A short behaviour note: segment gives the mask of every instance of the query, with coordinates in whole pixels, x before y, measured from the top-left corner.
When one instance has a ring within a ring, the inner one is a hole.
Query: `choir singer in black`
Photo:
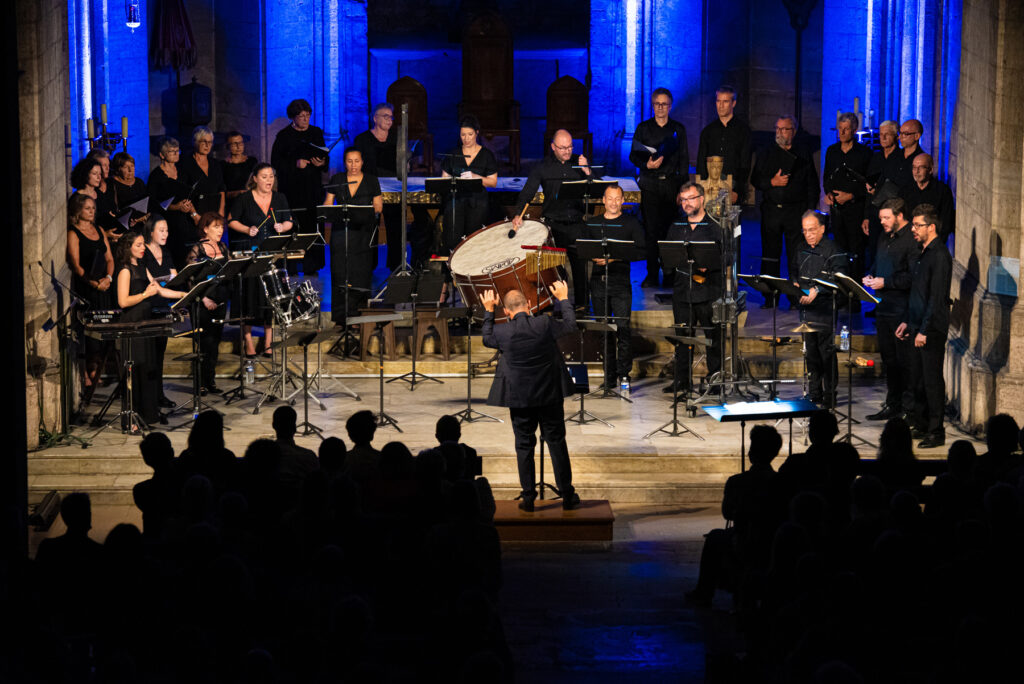
[[[689,179],[689,154],[686,128],[669,116],[673,103],[672,93],[666,88],[656,88],[652,95],[653,117],[640,123],[635,130],[629,159],[639,170],[638,182],[641,192],[641,208],[646,246],[647,272],[641,287],[657,287],[659,283],[660,258],[656,244],[665,237],[668,227],[677,215],[677,199],[679,185]],[[666,273],[665,278],[670,281],[672,274]]]
[[[590,290],[593,310],[596,317],[614,316],[611,321],[617,326],[615,347],[609,348],[604,360],[604,387],[614,389],[617,377],[628,386],[632,364],[631,329],[632,287],[630,279],[631,262],[614,259],[607,261],[602,258],[593,259],[593,266],[590,278]],[[606,187],[603,197],[604,214],[587,219],[583,237],[594,240],[622,240],[635,242],[637,253],[643,253],[645,244],[645,234],[638,221],[633,217],[622,212],[624,194],[620,186],[616,184]],[[606,311],[606,299],[610,312]]]
[[[918,448],[932,448],[944,445],[943,413],[945,396],[943,363],[949,324],[949,295],[951,276],[951,256],[939,237],[939,217],[933,205],[923,204],[913,209],[911,225],[914,237],[923,248],[915,262],[907,309],[896,334],[900,339],[912,341],[911,373],[914,401],[913,409],[914,437],[921,439]]]
[[[498,295],[492,289],[481,293],[481,303],[485,309],[482,337],[485,346],[499,350],[501,354],[487,401],[488,405],[508,407],[515,436],[515,445],[522,492],[519,508],[532,513],[537,495],[534,464],[535,433],[539,424],[542,437],[549,447],[553,470],[564,510],[579,508],[580,499],[573,486],[571,468],[566,442],[563,402],[571,393],[570,379],[556,341],[561,337],[576,332],[577,328],[573,309],[568,300],[568,287],[563,280],[551,285],[551,292],[556,300],[555,310],[561,317],[531,315],[525,294],[517,290],[510,290],[504,295],[503,307],[509,322],[495,327],[494,310],[499,303]]]
[[[680,189],[678,199],[686,220],[677,221],[670,226],[666,237],[668,241],[716,242],[718,256],[703,263],[684,263],[677,266],[673,287],[673,315],[676,327],[686,328],[689,335],[692,329],[703,330],[711,340],[705,355],[709,379],[722,368],[721,352],[722,348],[721,328],[713,323],[713,302],[722,296],[723,288],[721,255],[723,238],[721,225],[708,215],[705,210],[704,188],[693,182],[686,182]],[[680,369],[691,366],[692,360],[690,348],[681,344],[676,346],[675,362]],[[691,389],[684,385],[687,374],[677,371],[681,392]],[[676,387],[674,382],[663,389],[664,393],[672,393]]]
[[[567,249],[574,290],[574,302],[576,307],[586,306],[586,276],[584,266],[577,257],[574,244],[583,232],[583,214],[585,209],[579,200],[555,199],[563,182],[583,180],[592,174],[588,161],[584,155],[573,156],[573,139],[568,131],[561,129],[555,132],[551,145],[552,155],[547,157],[531,171],[523,188],[519,194],[514,208],[513,229],[518,230],[522,223],[521,215],[540,187],[545,197],[542,210],[545,221],[551,229],[556,246]]]
[[[784,243],[787,262],[787,273],[791,278],[797,271],[796,250],[801,241],[801,216],[817,205],[819,194],[818,176],[814,165],[806,151],[793,143],[798,126],[794,116],[782,116],[775,121],[775,142],[760,153],[752,175],[752,182],[762,193],[761,213],[762,273],[777,276],[781,275],[781,258]],[[766,301],[762,308],[768,308],[771,304]]]
[[[912,346],[908,340],[901,340],[894,334],[906,310],[912,279],[912,269],[920,249],[909,226],[903,200],[895,198],[884,201],[878,213],[883,232],[879,239],[875,257],[869,272],[862,281],[865,286],[872,288],[881,300],[876,309],[876,327],[878,344],[886,374],[887,392],[885,401],[880,411],[867,416],[867,420],[885,420],[902,415],[912,408],[912,395],[909,391]]]
[[[815,211],[807,211],[802,218],[802,230],[804,242],[801,249],[798,286],[807,293],[800,298],[801,320],[817,328],[815,332],[804,333],[806,368],[808,376],[808,399],[831,409],[835,407],[838,378],[838,371],[834,333],[836,310],[837,303],[832,300],[836,293],[831,288],[815,283],[816,279],[828,282],[830,274],[844,271],[848,255],[840,253],[833,242],[825,236],[825,225],[823,216]]]

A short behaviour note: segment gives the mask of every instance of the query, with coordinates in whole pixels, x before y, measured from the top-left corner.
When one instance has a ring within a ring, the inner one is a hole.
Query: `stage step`
[[[577,510],[563,512],[560,501],[536,501],[534,512],[525,512],[519,509],[517,501],[496,500],[495,526],[503,543],[518,542],[612,542],[614,515],[609,500],[584,499]]]

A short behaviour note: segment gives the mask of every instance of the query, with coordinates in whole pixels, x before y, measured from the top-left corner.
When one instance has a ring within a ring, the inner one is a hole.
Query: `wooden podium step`
[[[563,511],[560,500],[542,500],[537,499],[534,512],[524,512],[518,508],[518,500],[497,500],[496,505],[495,523],[501,542],[608,542],[612,540],[614,517],[609,500],[584,500],[578,509],[571,511]]]

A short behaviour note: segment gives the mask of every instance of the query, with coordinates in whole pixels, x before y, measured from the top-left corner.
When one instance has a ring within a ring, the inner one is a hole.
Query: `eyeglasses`
[[[652,103],[654,107],[670,107],[672,103],[670,102],[660,102],[656,101]]]
[[[688,196],[682,197],[681,195],[680,200],[682,202],[695,201],[703,198],[702,197],[701,195],[694,195],[692,196]]]
[[[375,115],[375,117],[376,118],[388,119],[392,119],[394,118],[392,114],[379,114]]]
[[[918,133],[914,131],[900,131],[898,135],[901,137],[916,135],[918,135]]]
[[[573,145],[565,146],[554,145],[554,149],[565,152],[571,152],[573,148]]]
[[[916,222],[912,222],[912,226],[914,227],[921,228],[926,228],[926,227],[931,224]]]

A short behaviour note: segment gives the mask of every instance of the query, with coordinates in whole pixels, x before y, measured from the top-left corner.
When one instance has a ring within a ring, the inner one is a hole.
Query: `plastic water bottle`
[[[623,376],[620,380],[620,393],[623,398],[629,398],[630,394],[630,384],[628,376]]]
[[[848,328],[845,324],[841,329],[840,336],[840,351],[850,351],[850,333]]]
[[[255,371],[254,364],[252,360],[247,360],[245,367],[245,385],[255,385]]]

